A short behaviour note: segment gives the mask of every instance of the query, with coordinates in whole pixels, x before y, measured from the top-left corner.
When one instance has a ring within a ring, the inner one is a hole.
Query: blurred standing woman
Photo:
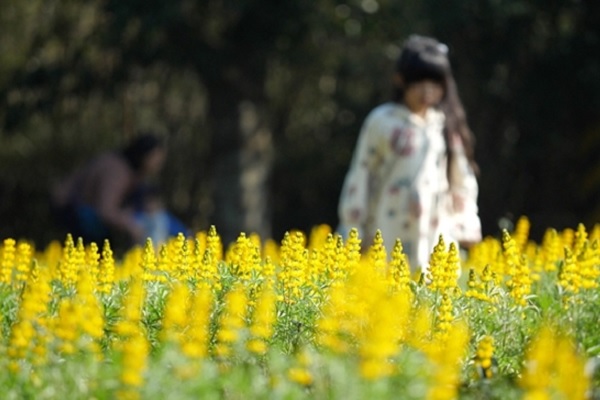
[[[467,247],[481,239],[481,229],[477,205],[478,186],[475,174],[477,168],[473,156],[474,137],[468,126],[449,63],[447,46],[432,38],[413,35],[404,44],[395,68],[394,83],[395,95],[393,101],[378,106],[368,115],[361,130],[351,164],[344,183],[339,204],[340,228],[346,231],[353,227],[358,228],[366,246],[370,245],[377,229],[381,230],[385,244],[390,248],[399,237],[413,271],[427,268],[430,255],[441,233],[447,242],[455,241]]]
[[[87,241],[94,241],[100,244],[107,238],[111,240],[111,245],[125,249],[133,244],[143,241],[146,234],[142,225],[135,217],[132,200],[145,181],[158,174],[163,165],[166,153],[165,148],[161,140],[150,134],[145,134],[136,137],[122,149],[101,154],[58,184],[53,191],[53,200],[60,219],[65,228],[76,237],[80,236]]]

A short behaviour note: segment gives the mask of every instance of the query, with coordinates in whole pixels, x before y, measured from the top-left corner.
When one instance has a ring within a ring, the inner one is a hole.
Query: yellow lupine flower
[[[211,290],[197,290],[193,295],[189,310],[187,314],[187,327],[185,340],[181,347],[184,354],[189,357],[197,359],[204,358],[207,354],[208,350],[210,318],[213,305],[213,296]]]
[[[144,374],[147,367],[147,361],[149,350],[149,343],[140,328],[138,326],[128,339],[126,340],[122,347],[122,364],[121,381],[124,385],[133,389],[141,387],[144,382]]]
[[[216,355],[225,357],[231,354],[231,348],[240,337],[240,330],[245,327],[247,300],[243,285],[236,285],[225,295],[224,308],[219,319],[217,335],[217,342],[215,350]]]
[[[78,322],[81,318],[78,307],[74,304],[72,300],[68,298],[63,298],[59,305],[59,311],[54,323],[54,334],[60,341],[58,350],[66,354],[71,354],[75,352],[76,348],[75,341],[79,338]]]
[[[518,252],[524,252],[526,248],[528,242],[530,230],[530,223],[529,219],[525,216],[521,216],[516,222],[515,229],[512,236],[513,236]]]
[[[176,267],[176,275],[182,279],[190,279],[190,253],[188,245],[188,242],[183,234],[184,233],[178,233],[175,239],[174,244],[174,252]]]
[[[45,264],[51,273],[55,274],[62,256],[62,246],[59,240],[52,240],[46,247],[38,262]]]
[[[375,234],[373,241],[367,252],[367,256],[374,270],[382,274],[386,269],[387,263],[387,252],[381,231],[378,229]]]
[[[95,340],[100,340],[104,334],[104,320],[102,308],[94,292],[94,283],[92,280],[91,271],[85,269],[80,272],[81,277],[78,282],[77,293],[75,300],[80,308],[79,312],[80,316],[79,325],[83,333],[85,333]]]
[[[544,260],[544,271],[555,271],[557,268],[557,263],[564,253],[563,254],[562,247],[562,242],[556,230],[552,228],[550,228],[545,231],[542,241],[541,247]]]
[[[578,355],[571,341],[563,336],[554,334],[550,327],[545,324],[527,349],[525,367],[521,377],[520,384],[526,392],[524,398],[530,399],[543,398],[553,398],[552,394],[559,394],[560,398],[577,399],[585,400],[590,382],[589,378],[585,376],[585,367],[583,359]]]
[[[145,242],[144,247],[141,263],[141,265],[143,272],[142,278],[145,282],[152,281],[166,281],[164,275],[159,274],[158,269],[158,263],[152,240],[151,238],[147,238]]]
[[[397,238],[392,251],[390,265],[389,263],[388,272],[391,286],[393,290],[404,290],[409,288],[410,276],[410,268],[407,256],[404,254],[401,240]]]
[[[188,306],[190,294],[189,289],[185,283],[179,282],[175,284],[175,285],[170,294],[168,295],[163,314],[163,325],[162,330],[163,340],[168,340],[177,343],[181,342],[184,329],[188,320]]]
[[[308,354],[305,350],[300,350],[296,355],[296,365],[289,369],[288,368],[287,375],[289,380],[304,386],[308,386],[312,384],[314,380],[312,374],[309,369],[310,365],[310,358]]]
[[[91,242],[86,249],[85,260],[86,269],[90,271],[90,275],[93,279],[93,284],[96,286],[99,272],[99,267],[100,255],[99,251],[98,246],[95,242]]]
[[[426,398],[433,400],[448,400],[457,398],[458,392],[458,386],[460,379],[461,362],[465,354],[469,337],[467,325],[462,324],[454,324],[448,329],[448,335],[435,337],[433,341],[426,351],[431,363],[432,374]]]
[[[286,233],[282,241],[281,252],[281,264],[279,272],[277,276],[277,281],[281,283],[284,302],[293,304],[302,298],[302,288],[310,281],[307,275],[308,259],[308,251],[305,246],[305,237],[300,231],[293,233]]]
[[[575,238],[575,232],[576,231],[571,228],[565,228],[560,234],[562,245],[561,247],[567,247],[571,249],[573,248],[573,246]]]
[[[494,341],[492,336],[486,335],[479,341],[477,346],[475,360],[476,364],[482,371],[485,378],[492,378],[492,359],[494,351]]]
[[[598,278],[600,275],[600,253],[598,247],[598,241],[594,240],[591,244],[587,241],[578,261],[580,268],[580,275],[582,280],[581,285],[583,289],[591,289],[599,287]]]
[[[98,290],[103,293],[111,293],[115,278],[115,263],[109,241],[105,240],[103,244],[102,254],[102,258],[100,259],[98,275],[97,282]]]
[[[12,284],[12,276],[16,255],[16,242],[13,238],[8,238],[3,241],[3,245],[1,249],[0,270],[0,282],[7,284]]]
[[[531,280],[529,264],[525,255],[520,254],[516,246],[514,239],[513,240],[505,229],[502,234],[502,241],[506,265],[506,273],[508,276],[508,280],[506,284],[512,297],[513,297],[516,303],[523,306],[526,305],[526,297],[530,294],[531,288]]]
[[[247,345],[248,349],[252,352],[258,354],[264,354],[267,349],[266,343],[270,339],[273,332],[273,328],[276,318],[276,297],[270,284],[268,284],[262,290],[253,313],[252,323],[249,330],[251,335],[251,338]]]
[[[214,260],[217,262],[221,261],[223,258],[223,246],[220,238],[214,225],[211,225],[209,229],[206,241],[206,247],[210,252]]]
[[[579,257],[588,238],[588,234],[584,225],[585,224],[579,223],[575,232],[573,245],[572,251],[575,257]]]
[[[244,234],[246,233],[241,233],[227,252],[225,260],[236,275],[243,280],[249,280],[252,274],[260,271],[261,265],[260,247]]]
[[[309,237],[308,243],[308,247],[310,250],[322,247],[327,240],[328,236],[332,234],[332,231],[330,226],[326,224],[321,224],[312,228]]]
[[[579,292],[582,280],[580,273],[580,269],[575,260],[573,252],[569,248],[565,248],[564,262],[559,275],[559,284],[563,289],[566,296],[571,296]]]
[[[434,290],[444,287],[445,281],[445,271],[448,255],[445,242],[443,236],[440,235],[437,243],[434,248],[430,257],[429,267],[426,276],[430,282],[429,287]]]
[[[15,277],[17,282],[25,282],[29,278],[31,266],[33,261],[32,256],[33,251],[31,245],[26,242],[20,242],[17,247],[16,260],[15,259],[16,269],[16,275]]]
[[[346,289],[343,284],[332,286],[329,292],[329,298],[322,311],[322,316],[316,321],[317,343],[320,345],[333,352],[342,353],[348,348],[342,337],[342,318],[344,315],[347,304]]]
[[[131,278],[129,285],[129,291],[123,301],[123,306],[121,310],[122,319],[117,323],[115,329],[118,334],[125,338],[135,335],[139,332],[139,327],[141,323],[142,311],[145,300],[145,289],[140,278]]]

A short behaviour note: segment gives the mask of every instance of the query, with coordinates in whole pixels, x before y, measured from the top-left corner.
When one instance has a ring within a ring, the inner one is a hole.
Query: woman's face
[[[166,151],[163,147],[159,146],[154,149],[148,153],[144,159],[142,166],[142,173],[147,176],[150,176],[156,174],[161,170],[165,160],[166,156]]]
[[[437,106],[443,98],[444,92],[443,84],[433,80],[424,80],[408,84],[404,92],[404,103],[413,113],[424,116],[427,110],[431,107]]]

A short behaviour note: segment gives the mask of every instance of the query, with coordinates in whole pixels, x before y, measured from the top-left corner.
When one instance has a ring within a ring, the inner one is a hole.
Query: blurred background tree
[[[215,223],[227,242],[243,231],[280,238],[287,229],[307,230],[319,223],[337,224],[338,194],[364,117],[374,106],[390,98],[392,66],[404,38],[413,32],[435,36],[448,44],[459,88],[477,139],[476,156],[481,168],[480,207],[485,234],[497,234],[499,220],[510,222],[523,213],[532,219],[534,238],[548,225],[558,228],[596,222],[600,217],[600,167],[596,155],[600,145],[600,6],[592,0],[567,1],[471,0],[426,1],[358,0],[339,1],[211,0],[89,0],[2,0],[0,10],[0,236],[30,237],[41,245],[57,237],[46,195],[52,182],[100,150],[120,145],[139,130],[152,130],[168,137],[170,155],[162,180],[168,206],[196,231]]]

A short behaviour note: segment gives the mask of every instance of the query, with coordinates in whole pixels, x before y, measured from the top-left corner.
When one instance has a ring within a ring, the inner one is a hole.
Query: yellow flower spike
[[[64,244],[62,248],[62,254],[56,270],[57,274],[57,279],[64,283],[67,278],[69,269],[71,269],[72,258],[72,254],[74,251],[75,243],[71,234],[70,233],[66,235],[66,237]]]
[[[476,351],[475,360],[476,365],[481,371],[483,377],[488,379],[492,377],[492,360],[494,352],[494,342],[493,337],[487,335],[480,339],[478,343]]]
[[[449,327],[446,335],[439,335],[435,336],[433,341],[426,352],[431,363],[431,369],[430,382],[427,394],[426,399],[436,400],[455,399],[458,395],[458,386],[460,382],[461,361],[466,353],[469,336],[468,327],[462,323],[454,324]]]
[[[309,283],[308,268],[308,251],[305,246],[305,236],[300,232],[286,233],[282,241],[281,252],[281,266],[276,280],[280,283],[282,289],[283,301],[289,304],[295,303],[301,299],[303,295],[302,288]]]
[[[478,290],[479,286],[477,278],[475,272],[475,270],[471,268],[469,271],[469,274],[467,284],[467,291],[465,292],[465,296],[471,298],[479,298],[480,295]]]
[[[191,257],[190,264],[190,276],[194,281],[197,286],[199,278],[200,279],[202,267],[202,257],[206,247],[206,243],[202,244],[198,235],[194,238]]]
[[[80,277],[77,286],[77,295],[75,299],[76,304],[79,308],[79,313],[80,317],[79,324],[82,332],[88,335],[95,340],[100,340],[104,334],[104,322],[103,311],[99,302],[94,293],[95,282],[93,280],[91,271],[84,269],[80,272]]]
[[[359,236],[358,230],[356,228],[352,228],[349,233],[346,242],[345,247],[346,253],[346,257],[348,261],[348,268],[352,270],[357,266],[361,258],[361,240]]]
[[[529,263],[526,256],[519,253],[516,247],[515,241],[510,236],[506,230],[504,230],[502,236],[502,242],[504,250],[504,255],[506,266],[506,274],[508,277],[507,286],[511,295],[514,299],[516,303],[522,306],[526,305],[526,297],[531,293],[531,277]]]
[[[98,276],[97,277],[97,286],[100,292],[105,293],[111,293],[115,278],[115,262],[113,257],[113,253],[108,240],[105,240],[103,245],[102,254],[102,258],[100,259]]]
[[[276,241],[270,238],[266,240],[265,240],[262,251],[264,258],[266,259],[267,257],[271,259],[274,263],[278,263],[280,258],[279,255],[279,246]]]
[[[174,269],[172,261],[169,256],[168,245],[164,243],[161,244],[158,252],[157,263],[157,273],[167,275],[174,276]]]
[[[176,276],[182,279],[189,279],[190,254],[188,244],[186,239],[183,233],[178,233],[173,244],[174,248],[174,254],[175,270]]]
[[[397,238],[392,251],[389,267],[390,282],[392,286],[393,290],[403,290],[409,288],[410,276],[410,268],[406,254],[404,254],[401,240]]]
[[[542,251],[544,262],[544,271],[555,271],[557,268],[557,264],[558,260],[562,257],[562,243],[557,231],[552,228],[550,228],[545,231],[542,241]]]
[[[78,338],[79,332],[77,328],[81,316],[78,308],[70,298],[62,298],[59,304],[58,313],[55,321],[54,332],[55,337],[60,340],[59,351],[65,354],[72,354],[76,351],[75,342]]]
[[[335,280],[346,279],[350,273],[352,274],[360,261],[360,257],[356,258],[353,260],[348,259],[348,255],[344,239],[341,235],[336,233],[333,237],[335,244],[333,251],[333,256],[332,273],[329,275]]]
[[[187,313],[190,294],[188,287],[185,283],[178,282],[175,285],[170,294],[168,295],[163,315],[163,328],[162,332],[163,340],[170,341],[176,343],[180,343],[182,339],[182,335],[188,318]]]
[[[144,373],[147,367],[147,362],[150,346],[139,325],[126,340],[122,348],[122,364],[121,381],[127,390],[136,393],[137,389],[142,387],[144,382]]]
[[[573,254],[576,258],[579,257],[583,249],[584,245],[588,238],[588,234],[584,225],[585,224],[579,223],[576,231],[574,237],[573,248],[572,250]]]
[[[589,399],[590,378],[586,374],[585,358],[579,355],[573,342],[569,339],[564,337],[560,337],[557,342],[555,353],[555,366],[557,378],[554,381],[557,392],[561,393],[565,399]]]
[[[57,240],[52,240],[46,247],[42,255],[38,260],[41,264],[42,263],[47,266],[50,271],[55,275],[62,256],[62,251],[63,251],[61,243]]]
[[[439,333],[445,335],[454,319],[453,310],[453,303],[451,298],[448,293],[444,292],[439,306],[438,306],[436,314],[436,334]]]
[[[313,380],[312,374],[305,368],[297,367],[293,367],[288,370],[288,379],[293,382],[297,383],[304,386],[308,386],[312,384]]]
[[[203,254],[207,247],[207,245],[208,233],[205,231],[201,231],[196,233],[194,239],[194,243],[196,243],[198,247],[197,249],[201,255],[202,254]]]
[[[226,262],[230,265],[237,276],[244,281],[249,280],[254,272],[259,272],[261,267],[260,247],[243,233],[241,233],[235,242],[230,247],[226,255]]]
[[[289,380],[304,386],[310,386],[313,382],[313,377],[310,371],[311,358],[306,350],[303,349],[296,354],[296,365],[289,369],[287,375]]]
[[[16,281],[20,283],[26,282],[29,277],[32,263],[33,260],[32,255],[33,252],[30,244],[26,242],[20,242],[17,246],[17,250],[15,259]]]
[[[267,283],[262,290],[252,317],[252,322],[249,329],[251,337],[247,344],[248,350],[256,354],[264,354],[267,350],[267,343],[270,339],[273,332],[273,326],[276,320],[276,297],[271,285]]]
[[[519,252],[524,252],[528,242],[530,230],[530,223],[529,219],[525,216],[521,216],[517,221],[513,235],[516,247]]]
[[[462,269],[457,246],[455,242],[451,242],[448,249],[448,255],[446,261],[444,265],[443,274],[444,277],[442,286],[446,289],[453,289],[458,288],[458,284],[457,280],[461,273],[461,269]]]
[[[581,280],[581,289],[592,289],[598,287],[597,277],[596,272],[599,261],[595,251],[590,243],[586,241],[580,254],[577,261],[579,268],[579,272]]]
[[[513,276],[519,262],[520,252],[514,239],[510,235],[507,230],[502,230],[502,245],[504,258],[505,262],[505,266],[504,273],[507,275]]]
[[[405,292],[389,292],[387,288],[387,282],[382,278],[375,277],[378,282],[370,287],[371,295],[365,299],[366,305],[366,312],[364,316],[358,316],[357,322],[365,327],[357,333],[360,359],[360,372],[363,378],[373,380],[392,375],[397,369],[391,361],[399,350],[399,345],[407,339],[407,328],[409,320],[410,308],[412,297]]]
[[[594,241],[599,240],[600,240],[600,223],[595,223],[593,226],[589,235],[589,241],[593,243]]]
[[[378,229],[375,234],[373,241],[368,251],[368,257],[372,264],[374,270],[381,272],[385,271],[387,263],[387,253],[383,239],[383,237],[380,230]]]
[[[213,296],[211,290],[197,290],[192,296],[191,304],[187,313],[186,334],[185,339],[181,346],[183,353],[188,357],[194,359],[201,359],[206,357],[208,351],[210,318],[213,306]]]
[[[145,290],[141,279],[132,277],[129,283],[129,290],[123,301],[123,306],[121,310],[122,318],[116,325],[115,330],[122,338],[128,338],[137,334],[140,330],[142,316],[142,312],[145,300]]]
[[[525,391],[524,398],[531,399],[544,397],[550,399],[554,393],[562,398],[575,399],[586,399],[590,382],[585,373],[585,363],[583,358],[577,354],[575,347],[570,339],[555,333],[549,326],[544,325],[527,348],[525,367],[521,374],[520,385]]]
[[[330,226],[326,224],[322,224],[312,228],[309,236],[308,243],[308,249],[310,250],[319,248],[323,246],[327,239],[330,234],[333,234]]]
[[[93,279],[93,284],[96,285],[99,272],[99,264],[101,255],[100,254],[98,246],[95,242],[91,242],[86,249],[85,258],[85,264],[90,273],[90,274]]]
[[[50,278],[48,270],[44,270],[39,272],[39,279],[30,281],[25,284],[17,319],[12,325],[6,354],[9,359],[9,369],[14,372],[19,372],[19,367],[18,360],[27,358],[31,350],[34,356],[33,363],[40,365],[44,363],[45,359],[47,340],[50,336],[46,334],[48,331],[48,321],[43,317],[47,312],[51,296]]]
[[[436,290],[444,287],[444,271],[448,256],[445,242],[442,235],[440,235],[437,243],[430,257],[429,267],[426,273],[427,278],[430,282],[430,286],[431,290]]]
[[[572,297],[575,294],[579,293],[582,279],[581,280],[580,269],[577,264],[574,255],[572,251],[565,247],[564,252],[565,250],[564,262],[559,275],[559,283],[563,290],[564,295],[563,298],[566,301]]]
[[[560,233],[560,237],[562,242],[561,248],[566,247],[570,249],[574,248],[573,247],[574,242],[575,238],[575,232],[576,231],[571,228],[566,228]]]
[[[347,290],[343,283],[339,285],[332,286],[328,294],[329,300],[323,307],[322,314],[316,323],[316,340],[318,344],[324,347],[328,350],[337,353],[344,353],[347,349],[347,345],[342,336],[342,328],[346,314],[345,310],[348,306],[347,297]]]
[[[139,246],[135,246],[131,249],[124,255],[120,268],[116,269],[115,271],[117,274],[117,280],[142,279],[143,275],[142,261],[144,253],[143,247]]]
[[[210,251],[213,258],[217,263],[223,259],[223,246],[220,238],[214,225],[211,225],[209,229],[207,239],[207,243],[206,248]]]
[[[158,273],[158,264],[156,255],[153,244],[151,238],[147,238],[145,242],[141,263],[141,267],[143,271],[142,275],[142,279],[147,282],[148,281],[160,281],[161,277]]]
[[[317,256],[314,262],[318,263],[318,267],[314,269],[321,271],[322,274],[330,278],[334,271],[335,267],[336,255],[335,257],[336,247],[335,240],[333,234],[329,234],[320,248],[315,248],[311,249],[311,254]]]
[[[12,280],[12,276],[16,255],[16,242],[13,238],[8,238],[3,241],[3,245],[1,249],[0,272],[0,282],[7,284],[11,284]]]
[[[232,347],[239,339],[241,329],[245,327],[245,323],[247,303],[247,299],[246,294],[242,285],[236,285],[225,295],[224,304],[224,308],[219,319],[217,335],[217,343],[215,347],[215,352],[217,356],[224,357],[228,357],[231,353]]]

